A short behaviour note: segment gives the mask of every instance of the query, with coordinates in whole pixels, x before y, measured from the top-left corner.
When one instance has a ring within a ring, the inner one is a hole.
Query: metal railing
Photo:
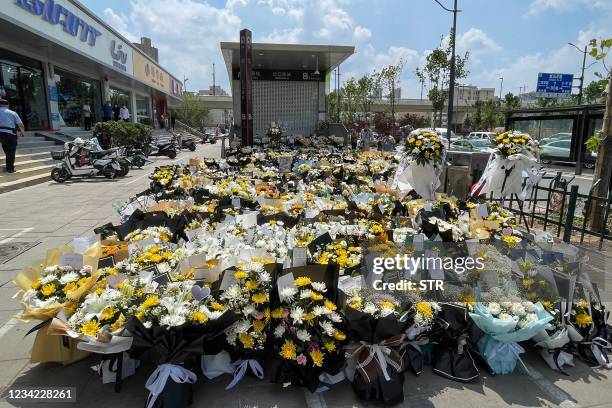
[[[541,222],[543,231],[549,228],[555,228],[557,237],[561,238],[568,243],[574,233],[578,233],[580,238],[579,243],[583,244],[586,234],[599,238],[598,247],[601,251],[604,240],[612,240],[610,217],[612,201],[612,188],[606,197],[601,197],[594,194],[595,189],[601,182],[600,178],[593,182],[587,194],[578,193],[578,185],[570,185],[575,180],[575,176],[563,177],[561,171],[551,175],[545,172],[537,185],[533,187],[530,196],[521,203],[512,197],[507,201],[501,203],[507,208],[514,211],[519,210],[521,215],[519,222],[523,222],[527,228],[533,227],[536,221]],[[595,227],[590,224],[591,213],[598,208],[603,211],[602,219]],[[583,209],[577,211],[579,203]]]

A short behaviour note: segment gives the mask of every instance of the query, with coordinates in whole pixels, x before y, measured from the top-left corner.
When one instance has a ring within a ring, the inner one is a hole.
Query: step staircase
[[[63,150],[63,145],[62,140],[54,137],[47,137],[43,134],[31,132],[27,132],[25,137],[19,138],[15,162],[16,173],[11,174],[5,173],[5,165],[6,159],[2,150],[0,148],[0,194],[41,183],[51,180],[50,175],[52,169],[57,162],[51,159],[51,151],[59,151]]]

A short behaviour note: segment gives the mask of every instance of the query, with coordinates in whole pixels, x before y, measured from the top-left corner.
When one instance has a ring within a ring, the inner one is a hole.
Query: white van
[[[491,141],[494,141],[497,134],[493,132],[479,131],[475,132],[471,132],[467,137],[467,139],[487,139]]]

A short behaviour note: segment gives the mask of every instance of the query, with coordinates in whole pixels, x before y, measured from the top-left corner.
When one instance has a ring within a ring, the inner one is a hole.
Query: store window
[[[49,128],[48,112],[47,108],[45,87],[41,63],[31,59],[14,54],[4,50],[0,50],[0,95],[9,101],[10,108],[18,113],[24,124],[26,130],[39,130]]]
[[[115,105],[120,108],[124,106],[130,108],[130,92],[126,91],[116,88],[110,87],[109,90],[109,95],[111,104],[114,108]]]
[[[151,125],[150,105],[149,98],[145,97],[137,96],[136,99],[136,114],[137,122],[144,124]]]
[[[58,92],[58,101],[60,117],[60,125],[70,127],[83,127],[84,123],[82,111],[82,107],[86,102],[90,103],[92,110],[92,122],[94,123],[101,120],[101,93],[100,82],[96,80],[83,77],[55,68],[55,80]]]

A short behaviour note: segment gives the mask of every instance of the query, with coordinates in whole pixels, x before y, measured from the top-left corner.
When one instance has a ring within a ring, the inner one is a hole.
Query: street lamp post
[[[581,80],[580,81],[578,99],[578,105],[581,105],[582,101],[583,92],[584,74],[586,61],[587,51],[587,46],[584,47],[584,50],[581,49],[574,44],[572,43],[568,43],[568,45],[570,45],[577,49],[577,50],[583,54],[583,59],[581,73],[581,77],[577,79]]]
[[[190,79],[184,76],[183,82],[183,86],[184,92],[187,92],[186,83],[186,82]]]
[[[450,71],[449,88],[448,101],[447,124],[447,140],[448,146],[450,149],[451,137],[451,132],[453,117],[453,110],[455,79],[455,51],[456,29],[457,13],[461,11],[457,9],[457,0],[454,0],[454,6],[452,10],[446,7],[438,0],[433,0],[446,11],[453,13],[453,22],[451,42],[451,56]]]
[[[501,77],[499,78],[501,82],[500,85],[500,92],[499,99],[501,103],[503,92],[503,79],[505,78]]]

